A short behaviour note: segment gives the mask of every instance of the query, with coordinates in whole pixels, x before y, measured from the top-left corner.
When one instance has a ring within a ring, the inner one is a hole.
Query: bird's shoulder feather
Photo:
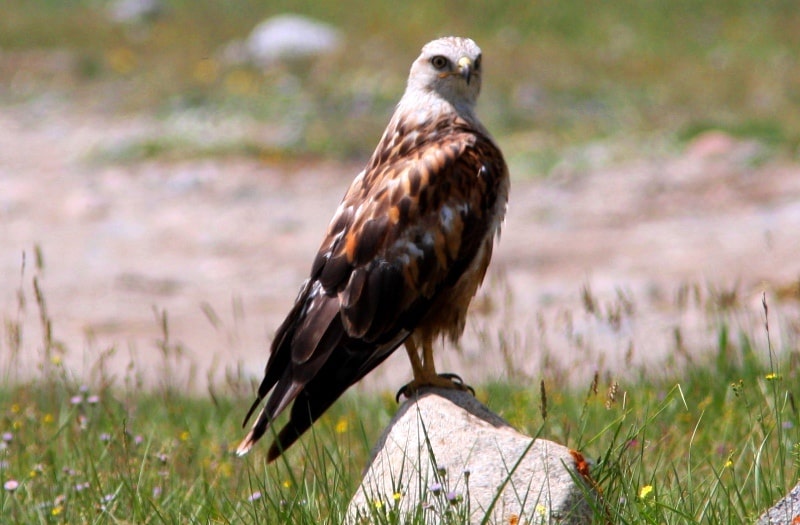
[[[331,223],[313,264],[311,278],[318,279],[326,293],[338,298],[346,331],[351,336],[377,341],[390,336],[401,326],[411,330],[439,290],[455,282],[475,255],[481,242],[495,223],[496,201],[505,197],[502,193],[507,171],[502,155],[491,139],[462,120],[455,118],[412,128],[399,124],[387,131],[367,167],[352,183]]]

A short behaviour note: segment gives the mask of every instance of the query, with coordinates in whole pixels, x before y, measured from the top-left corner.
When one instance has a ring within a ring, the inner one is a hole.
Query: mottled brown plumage
[[[463,332],[468,305],[483,279],[505,211],[508,192],[508,173],[502,154],[474,114],[482,74],[480,49],[469,39],[447,37],[428,43],[412,66],[405,93],[366,168],[355,178],[336,212],[292,310],[277,331],[258,396],[244,422],[266,396],[270,395],[254,426],[238,448],[239,455],[247,452],[275,419],[292,402],[291,417],[268,451],[269,461],[279,456],[345,391],[405,343],[415,376],[407,391],[427,385],[464,388],[434,371],[432,343],[441,334],[456,342]]]

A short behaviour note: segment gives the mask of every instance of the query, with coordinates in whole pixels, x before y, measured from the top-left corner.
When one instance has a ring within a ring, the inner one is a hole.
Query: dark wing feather
[[[395,134],[387,132],[367,168],[351,185],[331,224],[313,264],[310,278],[304,285],[292,310],[277,332],[258,397],[247,416],[273,390],[259,418],[237,451],[245,454],[281,412],[294,400],[289,422],[278,435],[267,456],[272,460],[293,443],[343,392],[379,364],[411,334],[443,287],[453,286],[469,266],[489,234],[500,185],[508,174],[501,154],[490,139],[469,129],[462,120],[444,121],[423,133],[416,130],[413,135],[399,125]],[[417,137],[414,141],[393,139],[405,136]]]
[[[309,382],[296,398],[292,408],[289,423],[284,426],[268,450],[267,460],[271,461],[277,458],[297,440],[345,391],[391,355],[391,350],[371,352],[366,348],[360,348],[355,341],[352,347],[342,346],[337,348],[313,380]],[[408,334],[401,330],[396,340],[383,345],[383,349],[393,349],[400,345]]]

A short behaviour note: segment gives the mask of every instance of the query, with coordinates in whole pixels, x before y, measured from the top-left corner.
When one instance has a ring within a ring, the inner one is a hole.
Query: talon
[[[438,376],[448,379],[457,385],[465,390],[470,392],[474,398],[475,394],[476,396],[474,388],[469,385],[465,384],[463,380],[459,375],[452,373],[442,373]]]
[[[400,404],[400,398],[401,396],[405,396],[406,398],[411,397],[408,395],[409,385],[411,384],[406,384],[397,391],[395,398],[396,403]]]
[[[464,385],[464,382],[462,378],[458,375],[454,373],[442,373],[437,375],[439,375],[439,376],[450,380],[457,384]]]
[[[418,380],[416,379],[401,387],[396,394],[395,399],[398,404],[400,403],[400,397],[404,396],[408,399],[417,391],[421,388],[426,387],[452,389],[464,391],[468,391],[473,397],[476,395],[473,387],[464,383],[463,379],[459,375],[452,373],[442,373],[433,376],[433,379],[429,381]]]

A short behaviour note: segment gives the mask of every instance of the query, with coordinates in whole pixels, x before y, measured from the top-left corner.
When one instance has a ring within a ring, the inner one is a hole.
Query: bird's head
[[[481,86],[482,67],[481,50],[472,39],[458,37],[445,37],[430,42],[423,47],[421,54],[412,65],[408,82],[408,91],[421,91],[425,93],[435,93],[457,107],[465,106],[471,110],[477,101]]]

